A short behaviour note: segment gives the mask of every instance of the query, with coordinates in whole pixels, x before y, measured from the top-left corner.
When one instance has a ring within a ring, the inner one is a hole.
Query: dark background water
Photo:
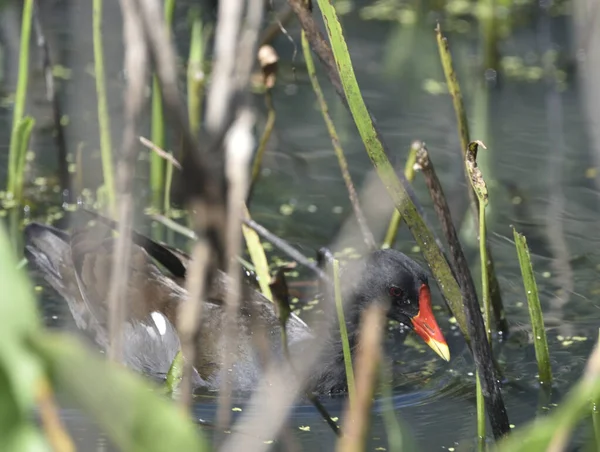
[[[511,423],[519,427],[550,403],[541,400],[526,302],[513,242],[511,224],[527,234],[546,320],[555,382],[554,403],[578,379],[596,337],[600,323],[599,188],[598,165],[600,153],[595,135],[594,48],[598,33],[592,19],[581,21],[582,13],[569,2],[554,3],[550,10],[533,2],[498,10],[505,19],[498,28],[512,26],[498,41],[503,71],[486,75],[497,81],[486,97],[479,88],[482,39],[476,22],[470,15],[450,15],[447,11],[462,4],[450,1],[445,12],[434,4],[393,3],[392,11],[416,11],[414,23],[403,23],[388,13],[385,20],[365,20],[375,2],[336,2],[340,11],[349,9],[342,20],[361,90],[391,151],[390,157],[401,169],[412,139],[425,140],[457,220],[466,210],[466,191],[455,118],[450,97],[443,91],[443,78],[433,30],[438,18],[448,34],[468,110],[472,138],[483,139],[489,150],[481,152],[483,170],[490,187],[489,234],[512,334],[508,341],[493,344],[507,380],[504,390]],[[294,59],[294,46],[283,36],[273,42],[280,56],[280,74],[273,95],[277,120],[252,208],[253,218],[310,254],[318,247],[331,244],[351,210],[335,156],[304,68],[301,52]],[[392,358],[402,372],[395,378],[394,405],[420,450],[471,450],[475,444],[475,408],[473,367],[454,325],[438,314],[451,349],[452,361],[446,365],[410,338],[404,348],[392,347]],[[101,180],[92,53],[91,2],[43,1],[41,16],[55,62],[69,69],[69,78],[59,81],[60,97],[69,120],[65,129],[70,153],[81,147],[84,160],[83,186],[94,189]],[[52,139],[51,111],[44,99],[44,85],[34,49],[27,111],[37,122],[30,148],[36,153],[27,177],[36,183],[30,193],[33,218],[46,220],[49,207],[60,205],[60,196],[42,193],[56,181],[56,153]],[[2,65],[0,80],[0,161],[4,169],[7,159],[12,101],[16,77],[20,2],[0,2],[0,26]],[[121,28],[118,1],[105,1],[104,42],[114,149],[119,149],[124,81]],[[334,94],[323,73],[319,75],[357,187],[366,187],[373,179],[372,168],[351,118]],[[311,407],[300,405],[295,411],[291,424],[302,444],[325,448],[335,439]],[[188,50],[188,24],[185,13],[192,2],[178,0],[174,28],[182,61]],[[392,211],[388,198],[375,183],[375,194],[364,203],[368,211]],[[431,225],[440,232],[423,183],[418,174],[414,186]],[[71,411],[64,413],[83,442],[95,440],[87,423]],[[371,435],[373,449],[386,447],[384,424],[376,414]],[[463,237],[476,278],[479,274],[476,238],[467,232]],[[43,293],[44,312],[61,317],[61,304],[52,293]],[[214,416],[214,402],[207,396],[196,405],[198,415],[209,420]],[[420,260],[409,234],[403,230],[396,246]],[[147,158],[139,162],[139,197],[144,200]],[[371,213],[369,218],[379,238],[388,216]],[[261,97],[256,97],[259,133],[267,117]],[[138,228],[148,230],[150,224],[141,214],[144,203],[139,202]],[[296,46],[300,46],[297,27],[288,27]],[[339,411],[341,401],[327,402],[333,412]]]

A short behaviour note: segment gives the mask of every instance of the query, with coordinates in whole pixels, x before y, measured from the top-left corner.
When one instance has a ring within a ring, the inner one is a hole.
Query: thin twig
[[[293,259],[313,271],[318,277],[330,280],[329,276],[319,268],[316,264],[294,248],[285,241],[274,234],[261,225],[250,219],[245,219],[243,223],[255,231],[262,237],[284,252]]]
[[[148,139],[140,135],[139,141],[145,146],[154,152],[159,156],[165,160],[169,162],[175,167],[180,170],[183,169],[181,165],[175,157],[171,153],[164,150],[158,146]]]

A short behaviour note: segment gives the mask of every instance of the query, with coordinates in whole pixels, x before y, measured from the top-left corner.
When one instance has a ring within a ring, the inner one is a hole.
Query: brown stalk
[[[356,361],[356,395],[354,404],[348,404],[345,411],[341,437],[337,444],[336,451],[341,452],[357,452],[365,450],[365,443],[370,421],[374,390],[377,384],[379,366],[382,356],[381,337],[386,323],[384,306],[378,303],[374,303],[366,309],[362,317],[359,348]]]
[[[154,152],[158,155],[163,159],[169,162],[176,168],[180,170],[182,169],[182,167],[178,160],[170,153],[161,148],[155,144],[150,140],[140,135],[139,140],[143,145]]]
[[[181,385],[181,395],[180,402],[183,407],[189,409],[191,405],[191,382],[196,353],[196,339],[199,331],[202,307],[202,297],[205,292],[206,273],[211,261],[210,249],[206,241],[197,241],[193,249],[190,266],[187,272],[186,287],[189,295],[187,300],[183,302],[178,310],[177,327],[181,344],[181,349],[184,360],[184,364]]]
[[[120,361],[122,350],[122,327],[125,317],[125,310],[126,304],[123,298],[128,280],[131,245],[130,235],[132,226],[133,208],[132,188],[138,152],[136,141],[139,116],[145,103],[145,84],[148,73],[148,67],[147,48],[141,22],[132,2],[125,0],[121,0],[121,7],[123,15],[125,58],[124,66],[129,76],[125,100],[125,126],[123,137],[121,162],[117,167],[117,172],[120,195],[118,236],[116,240],[116,249],[113,255],[113,263],[108,297],[109,303],[109,330],[110,340],[108,357],[116,361]]]
[[[36,389],[36,398],[42,425],[44,431],[47,439],[52,449],[56,452],[72,452],[76,450],[72,440],[65,428],[61,420],[57,406],[54,399],[52,389],[46,377],[42,377],[38,382]]]
[[[262,21],[264,3],[260,0],[247,0],[245,10],[247,14],[243,17],[244,3],[236,0],[221,0],[219,4],[218,20],[215,41],[215,64],[212,77],[213,83],[207,97],[207,130],[214,136],[224,133],[225,165],[228,188],[226,239],[226,269],[232,284],[226,296],[225,323],[225,353],[221,371],[222,383],[218,397],[217,426],[223,429],[229,424],[231,415],[231,395],[232,385],[230,369],[238,340],[237,323],[241,286],[240,264],[237,257],[241,248],[241,228],[248,183],[248,166],[254,145],[252,131],[255,120],[249,101],[249,85],[252,69],[256,59],[256,49],[259,31]]]
[[[162,14],[162,3],[157,0],[137,0],[138,9],[143,20],[144,29],[152,59],[156,70],[167,112],[166,116],[171,122],[182,141],[183,155],[183,188],[185,199],[191,212],[195,213],[193,220],[198,242],[194,257],[200,260],[193,264],[193,270],[187,278],[192,278],[188,299],[180,306],[178,314],[178,328],[180,322],[186,322],[186,315],[196,315],[190,320],[191,326],[183,324],[185,333],[182,339],[182,348],[185,360],[182,398],[184,404],[188,404],[191,396],[189,379],[191,374],[192,359],[195,354],[195,340],[200,322],[201,301],[217,267],[223,268],[225,259],[224,233],[226,221],[224,184],[222,167],[213,163],[216,159],[210,159],[207,152],[202,152],[189,128],[185,106],[181,100],[177,83],[176,58],[171,38]]]
[[[499,437],[510,430],[509,423],[498,380],[495,376],[492,351],[488,341],[473,279],[465,256],[452,220],[449,208],[441,185],[427,151],[426,146],[422,142],[417,154],[416,163],[422,171],[424,177],[445,237],[450,249],[450,255],[462,295],[468,330],[471,340],[470,344],[476,367],[480,376],[483,395],[485,399],[488,416],[495,436]]]

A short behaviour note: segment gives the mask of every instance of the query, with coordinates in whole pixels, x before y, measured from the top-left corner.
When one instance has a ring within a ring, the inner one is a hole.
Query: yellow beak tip
[[[433,339],[426,343],[443,359],[448,362],[450,361],[450,354],[449,347],[444,343],[439,342]]]

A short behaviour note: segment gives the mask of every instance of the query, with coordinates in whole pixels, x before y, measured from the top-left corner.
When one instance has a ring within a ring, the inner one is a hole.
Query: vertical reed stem
[[[342,345],[346,375],[349,396],[350,406],[354,404],[356,397],[355,381],[352,362],[351,350],[348,338],[348,335],[343,306],[342,292],[339,275],[339,262],[337,259],[333,259],[332,263],[334,284],[334,294]]]
[[[16,181],[18,168],[20,145],[18,138],[20,124],[24,114],[26,102],[29,67],[29,51],[33,6],[33,0],[24,0],[23,7],[20,43],[19,68],[17,86],[15,96],[9,154],[7,181],[7,192],[14,194],[16,190]]]
[[[200,130],[203,93],[205,78],[203,66],[204,64],[204,49],[203,24],[199,13],[195,12],[192,27],[190,42],[190,50],[188,62],[187,79],[188,112],[190,128],[193,135],[197,136]]]
[[[103,57],[102,28],[103,0],[93,0],[93,39],[96,88],[98,104],[98,119],[100,135],[100,142],[102,166],[104,182],[106,189],[106,197],[108,201],[108,211],[113,218],[116,214],[116,193],[115,189],[110,122],[108,114]]]
[[[150,159],[150,184],[152,196],[151,203],[152,207],[160,212],[162,207],[165,212],[166,181],[165,180],[165,161],[158,154],[152,153]],[[165,136],[165,127],[162,95],[157,75],[153,74],[152,97],[151,141],[157,146],[163,149],[166,147]],[[175,0],[165,0],[164,9],[166,26],[170,29],[174,10]]]

